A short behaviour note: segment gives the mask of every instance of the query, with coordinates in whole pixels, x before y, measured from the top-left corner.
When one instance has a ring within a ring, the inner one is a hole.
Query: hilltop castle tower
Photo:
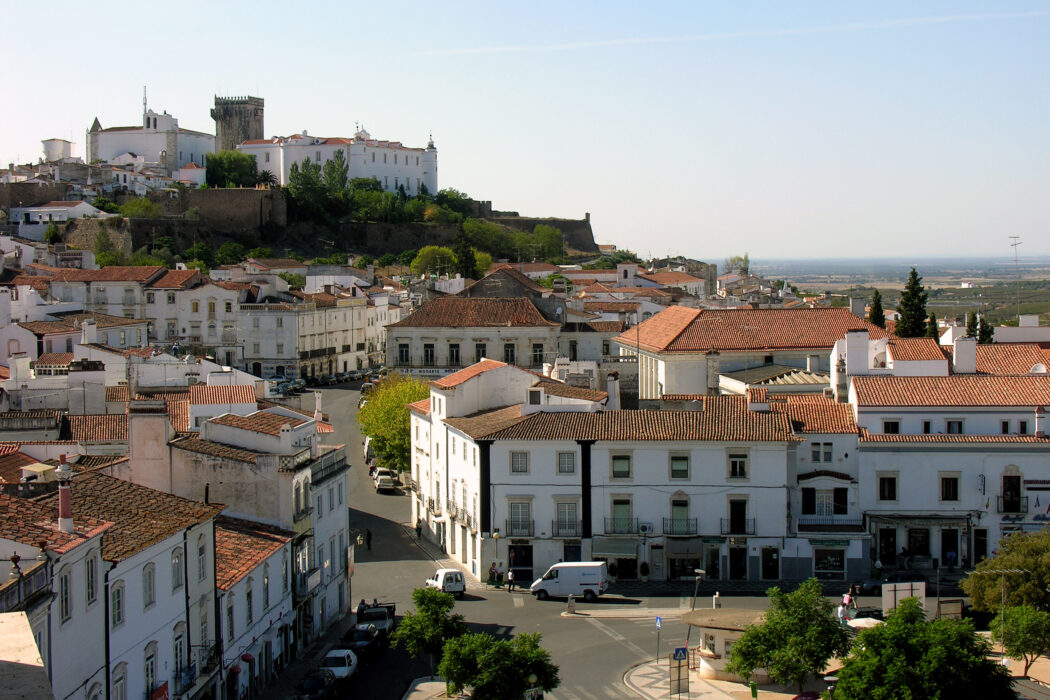
[[[216,124],[216,150],[232,150],[245,141],[265,138],[263,125],[264,99],[250,96],[244,97],[231,97],[227,98],[215,96],[215,106],[210,113]]]

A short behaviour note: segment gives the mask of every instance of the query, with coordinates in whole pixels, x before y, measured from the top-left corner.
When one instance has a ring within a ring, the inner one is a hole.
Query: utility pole
[[[1015,261],[1016,293],[1016,304],[1018,323],[1020,323],[1019,317],[1020,315],[1019,301],[1020,295],[1020,279],[1018,261],[1018,246],[1022,243],[1019,235],[1012,235],[1008,237],[1013,240],[1010,245],[1014,249]]]

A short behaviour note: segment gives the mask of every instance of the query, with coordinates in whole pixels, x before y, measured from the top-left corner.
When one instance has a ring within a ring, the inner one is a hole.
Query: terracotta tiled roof
[[[245,520],[219,516],[215,524],[215,548],[216,586],[225,591],[249,574],[269,557],[278,551],[294,537],[294,533],[275,527]],[[280,576],[280,568],[270,571],[270,577]]]
[[[889,351],[895,361],[916,361],[945,360],[945,355],[936,338],[895,338],[888,341]]]
[[[532,279],[518,271],[518,268],[508,265],[493,268],[483,279],[473,283],[465,288],[461,294],[490,277],[497,275],[508,277],[514,280],[527,289],[534,292],[539,293],[549,292],[550,290],[538,284]]]
[[[120,561],[175,534],[184,529],[204,522],[218,515],[226,506],[219,504],[206,504],[172,495],[96,472],[74,474],[71,491],[74,518],[87,517],[115,523],[103,539],[103,557],[109,561]],[[57,509],[57,493],[41,498],[40,503]]]
[[[931,443],[944,444],[1017,444],[1035,443],[1045,445],[1050,444],[1050,439],[1033,435],[1003,435],[999,434],[987,435],[955,434],[873,434],[862,428],[860,432],[859,443],[864,444],[875,444],[882,443],[891,444],[910,443],[927,444]]]
[[[541,262],[523,263],[496,263],[491,266],[488,272],[490,274],[501,269],[511,269],[522,272],[541,272],[550,274],[559,273],[562,271],[560,267],[551,263]]]
[[[11,279],[5,286],[29,286],[40,292],[49,292],[49,285],[48,278],[40,276],[20,274]]]
[[[486,372],[508,366],[506,363],[501,362],[484,357],[481,361],[444,377],[430,382],[430,385],[437,388],[446,389],[453,388],[461,384],[474,377]]]
[[[103,343],[85,343],[82,347],[92,348],[124,357],[142,357],[144,358],[153,356],[153,350],[147,347],[145,348],[132,347],[126,348],[119,348]]]
[[[145,283],[164,274],[167,270],[162,266],[110,266],[95,270],[85,270],[73,268],[61,268],[38,265],[29,266],[54,281],[65,282],[136,282]]]
[[[984,375],[952,375],[935,377],[910,377],[888,376],[879,377],[857,376],[853,378],[853,388],[856,393],[858,406],[944,406],[963,407],[1010,406],[1033,407],[1050,405],[1050,375],[1010,376]]]
[[[32,419],[47,418],[55,421],[60,420],[63,414],[62,410],[38,409],[33,410],[21,411],[8,411],[0,413],[0,422],[11,420]]]
[[[701,282],[701,279],[684,272],[639,272],[636,277],[650,280],[659,284],[664,285],[671,286],[679,284],[687,284]]]
[[[39,356],[35,361],[35,366],[47,365],[50,366],[60,366],[64,367],[69,365],[73,361],[74,357],[73,353],[46,353]]]
[[[46,541],[48,548],[60,553],[69,551],[79,544],[109,528],[110,524],[95,518],[80,515],[74,504],[74,533],[66,533],[59,530],[57,520],[57,495],[53,505],[7,495],[0,493],[0,538],[11,540],[27,546],[37,547],[41,541]]]
[[[129,457],[121,455],[79,455],[71,465],[72,469],[79,472],[100,469],[122,462],[127,462]]]
[[[207,440],[202,440],[195,437],[185,437],[175,439],[168,444],[172,447],[202,454],[248,463],[255,464],[262,453]]]
[[[68,415],[68,419],[72,439],[78,442],[109,441],[128,441],[128,418],[126,414],[106,414],[104,415]]]
[[[683,402],[686,401],[698,401],[702,402],[708,397],[704,394],[664,394],[659,398],[663,401]]]
[[[842,308],[800,309],[753,309],[699,310],[673,305],[615,339],[624,345],[633,346],[640,344],[643,349],[659,353],[697,353],[711,351],[744,351],[790,349],[829,349],[850,330],[868,330],[870,338],[887,338],[886,332]]]
[[[271,269],[299,267],[303,268],[307,267],[306,262],[301,262],[292,258],[248,258],[246,262],[253,263],[260,268],[267,269]]]
[[[15,484],[20,482],[22,474],[22,467],[37,463],[37,460],[22,453],[12,446],[13,450],[4,454],[0,454],[0,483],[4,483]]]
[[[541,387],[544,391],[548,395],[594,402],[600,402],[606,400],[608,396],[607,392],[572,386],[564,383],[551,380],[536,382],[534,386]]]
[[[977,345],[976,368],[979,373],[1006,375],[1016,375],[1029,374],[1034,366],[1038,364],[1047,365],[1048,361],[1044,352],[1038,345],[1029,343],[1007,344],[993,343],[995,344]]]
[[[256,402],[260,410],[277,407],[294,412],[311,419],[314,417],[314,411],[303,409],[288,405],[279,404],[275,402],[259,398]],[[326,413],[322,413],[322,420],[328,420],[330,416]]]
[[[412,327],[453,327],[457,328],[472,327],[556,327],[561,324],[547,320],[529,299],[521,297],[509,298],[475,298],[448,296],[430,300],[406,318],[387,326],[388,329]]]
[[[24,321],[18,323],[19,326],[36,335],[66,334],[78,331],[70,324],[58,321]]]
[[[819,395],[803,396],[788,395],[785,400],[771,399],[770,408],[775,412],[786,413],[791,421],[794,431],[798,433],[841,434],[856,434],[857,429],[852,406],[846,403],[838,403],[832,398]]]
[[[211,419],[212,423],[229,426],[241,429],[275,436],[280,434],[280,430],[283,425],[288,425],[293,428],[305,424],[306,420],[263,411],[258,411],[247,416],[243,416],[232,414],[227,414]]]
[[[632,312],[637,310],[641,307],[641,302],[625,301],[585,301],[583,305],[584,310],[608,313]]]
[[[521,414],[521,404],[479,412],[466,416],[454,418],[446,418],[444,421],[447,425],[456,429],[475,439],[482,437],[513,425],[525,419]]]
[[[192,385],[189,391],[190,405],[239,404],[256,403],[254,388],[248,385],[220,386],[200,385]]]
[[[623,332],[625,325],[624,321],[616,320],[610,320],[606,321],[589,321],[577,323],[579,330],[602,333],[615,333]]]
[[[429,398],[407,404],[407,407],[411,410],[415,410],[425,414],[429,414],[431,410],[430,403],[430,398]]]
[[[494,440],[577,440],[581,439],[611,441],[769,441],[800,442],[792,433],[787,416],[781,413],[749,411],[745,397],[721,396],[708,398],[702,411],[627,410],[596,412],[542,412],[529,415],[505,428],[487,433],[482,437]]]
[[[130,394],[129,387],[125,385],[121,385],[117,386],[109,386],[105,387],[105,402],[122,402],[127,403],[130,399]]]
[[[148,319],[137,319],[111,315],[97,312],[86,313],[80,312],[58,312],[51,314],[60,320],[70,324],[76,324],[79,328],[85,321],[90,320],[94,321],[98,329],[105,329],[115,327],[138,325],[144,325],[148,323]]]
[[[180,432],[190,430],[190,402],[187,400],[172,399],[166,401],[166,406],[169,420],[174,430]]]
[[[152,289],[181,289],[194,287],[201,282],[200,273],[196,270],[168,270],[164,275],[151,282],[148,287]]]

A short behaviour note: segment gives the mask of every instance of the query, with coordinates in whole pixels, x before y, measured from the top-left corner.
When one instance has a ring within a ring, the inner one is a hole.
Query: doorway
[[[761,575],[764,580],[775,580],[780,578],[779,565],[779,550],[775,547],[763,547],[761,551]]]
[[[896,535],[896,528],[879,528],[879,543],[878,558],[883,566],[891,566],[895,565],[897,552]]]
[[[571,542],[567,541],[563,545],[563,561],[568,562],[575,562],[582,561],[582,544],[578,541]]]
[[[1002,478],[1002,505],[1001,512],[1008,513],[1015,513],[1022,512],[1021,505],[1021,477],[1018,475],[1004,475]]]
[[[953,565],[959,562],[959,535],[958,530],[952,529],[941,529],[941,535],[940,556],[939,560],[941,565]],[[948,552],[953,552],[955,556],[950,558]]]
[[[747,549],[745,545],[742,547],[729,547],[729,576],[730,580],[745,580],[747,577]]]
[[[652,580],[665,580],[665,575],[664,567],[665,563],[665,551],[663,546],[655,545],[650,546],[650,576]],[[670,559],[672,565],[678,560]]]
[[[534,580],[533,573],[533,547],[529,544],[518,544],[508,546],[508,568],[514,570],[515,574],[515,580],[521,582]]]
[[[930,556],[930,536],[929,529],[925,528],[908,528],[908,555],[913,557],[916,556]]]
[[[705,565],[704,567],[706,574],[705,578],[712,580],[720,580],[720,569],[721,547],[718,545],[705,545],[704,561]]]
[[[988,548],[988,536],[986,528],[975,528],[973,531],[974,542],[973,561],[974,565],[987,558]]]
[[[729,525],[731,534],[747,534],[746,529],[746,524],[747,501],[738,499],[729,501]]]
[[[262,377],[262,364],[259,362],[254,362],[252,365],[252,374],[258,377]]]

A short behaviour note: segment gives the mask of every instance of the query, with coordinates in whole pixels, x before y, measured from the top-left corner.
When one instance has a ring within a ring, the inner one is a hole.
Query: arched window
[[[199,301],[195,300],[191,302],[191,310],[194,314],[199,312]]]
[[[226,302],[225,303],[224,308],[226,313],[231,313],[232,311],[232,302],[228,301]]]
[[[64,623],[70,620],[72,615],[72,593],[71,589],[72,579],[71,569],[67,566],[60,571],[58,577],[59,586],[58,591],[60,622]]]
[[[153,689],[157,682],[157,671],[158,667],[157,654],[158,645],[156,641],[152,641],[146,645],[143,660],[143,675],[146,688]]]
[[[206,556],[207,552],[204,535],[203,534],[198,537],[197,544],[197,557],[198,581],[204,581],[207,575],[207,565]]]
[[[184,622],[179,622],[175,627],[173,633],[173,653],[174,669],[176,674],[181,674],[182,670],[187,664],[187,641],[186,626]]]
[[[110,592],[110,604],[111,626],[116,627],[124,623],[125,615],[125,606],[124,583],[121,579],[112,584]]]
[[[171,570],[172,590],[175,591],[182,587],[184,583],[184,571],[182,551],[179,549],[174,549],[171,555]]]
[[[115,668],[113,672],[112,689],[111,696],[112,700],[127,700],[127,663],[120,663]]]
[[[249,626],[253,624],[254,619],[253,600],[253,579],[249,577],[246,584],[245,603],[246,624]]]
[[[97,598],[97,591],[98,579],[97,575],[98,567],[98,558],[93,554],[86,559],[85,566],[85,578],[86,596],[87,604],[89,605],[95,602]]]
[[[152,562],[144,566],[142,572],[143,602],[143,608],[147,609],[156,603],[156,598],[156,575],[155,566]]]
[[[103,700],[103,689],[101,683],[94,683],[89,690],[87,696],[88,700]]]
[[[208,302],[208,311],[210,314],[214,314],[216,310],[216,305],[215,301],[211,300],[209,301]]]

